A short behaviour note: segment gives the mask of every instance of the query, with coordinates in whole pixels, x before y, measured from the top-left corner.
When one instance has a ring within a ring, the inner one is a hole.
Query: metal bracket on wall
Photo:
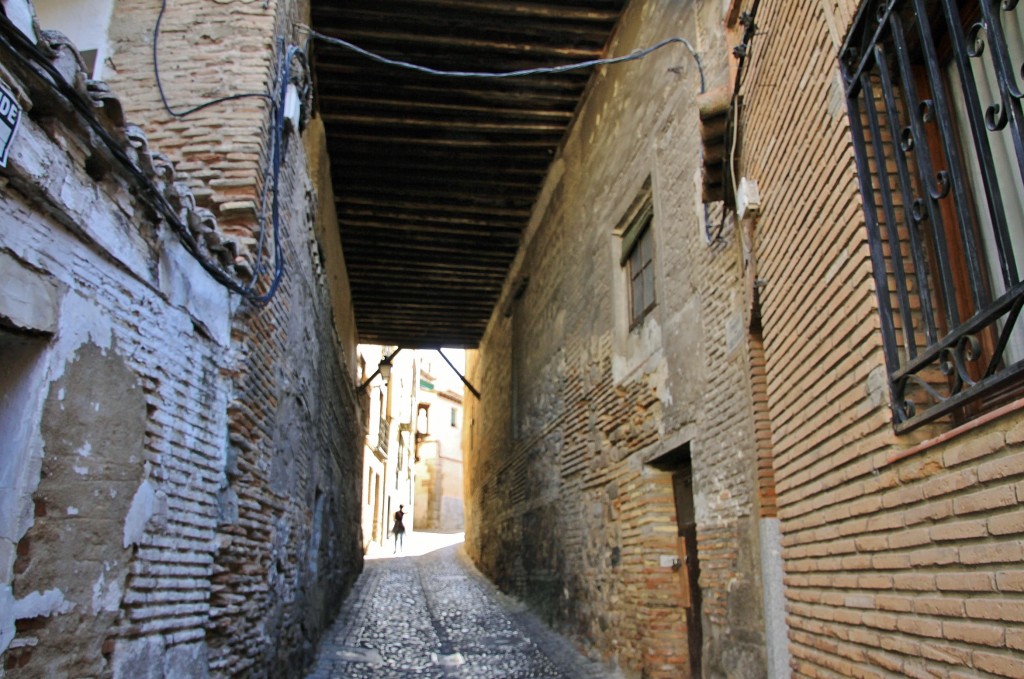
[[[481,398],[480,392],[468,381],[443,352],[440,348],[436,350],[444,360],[458,376],[463,383],[473,394],[478,400]]]
[[[358,391],[364,390],[377,376],[381,374],[381,365],[386,365],[390,368],[392,360],[401,350],[401,348],[396,348],[393,352],[383,359],[376,370],[358,387]]]

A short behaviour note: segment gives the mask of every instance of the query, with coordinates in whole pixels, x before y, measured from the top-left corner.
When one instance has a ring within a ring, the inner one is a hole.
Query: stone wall
[[[63,676],[168,677],[297,675],[310,659],[319,635],[362,566],[358,521],[360,429],[353,383],[355,340],[329,191],[318,193],[324,165],[322,133],[314,120],[301,139],[292,131],[281,177],[283,243],[287,269],[278,294],[263,308],[241,301],[211,279],[139,195],[138,183],[66,98],[6,51],[0,81],[27,109],[6,169],[0,169],[0,280],[5,291],[0,302],[0,422],[5,433],[0,461],[0,674],[13,677]],[[145,178],[189,225],[211,218],[194,204],[204,199],[173,180],[176,168],[152,149],[143,129],[126,126],[117,114],[124,108],[149,131],[147,101],[154,89],[130,59],[113,57],[120,75],[138,76],[124,98],[96,97],[96,116],[115,142],[148,173]],[[181,180],[228,172],[234,150],[217,147],[190,158]],[[89,96],[69,45],[52,57],[82,96]],[[232,120],[239,138],[265,139],[265,114]],[[273,28],[297,9],[271,6],[263,45],[273,45]],[[234,238],[231,214],[222,209],[209,240]],[[116,10],[125,16],[146,9],[153,20],[159,3],[124,2]],[[266,50],[252,69],[272,78],[278,63]],[[185,119],[177,133],[186,138],[199,129]]]
[[[757,460],[748,342],[751,298],[742,240],[737,227],[726,223],[719,239],[707,239],[699,195],[698,72],[690,52],[676,44],[639,62],[599,70],[545,185],[509,280],[530,279],[524,295],[513,301],[511,281],[468,371],[484,396],[466,405],[467,537],[469,551],[482,570],[554,623],[621,667],[628,676],[685,677],[699,658],[705,676],[767,676],[761,594]],[[629,4],[614,36],[609,53],[622,54],[673,35],[687,38],[703,54],[708,89],[727,83],[721,3],[648,1]],[[626,273],[620,263],[621,239],[616,230],[649,185],[654,212],[656,308],[638,327],[630,328]],[[689,589],[685,568],[675,571],[672,564],[683,559],[671,478],[689,465],[692,470],[700,569],[699,593]],[[686,608],[690,603],[702,611],[688,623]]]
[[[1024,448],[1024,425],[1018,404],[959,426],[939,425],[902,435],[894,434],[872,271],[837,56],[861,3],[848,0],[809,3],[763,0],[758,11],[759,32],[745,85],[744,173],[759,181],[764,209],[756,227],[756,255],[762,302],[766,377],[785,565],[793,676],[1024,676],[1024,541]]]

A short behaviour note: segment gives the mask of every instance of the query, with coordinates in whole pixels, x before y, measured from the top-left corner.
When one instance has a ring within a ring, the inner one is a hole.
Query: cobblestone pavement
[[[581,656],[568,640],[558,635],[518,604],[500,593],[472,565],[458,544],[419,555],[384,559],[370,559],[336,621],[322,641],[316,666],[307,679],[397,679],[406,677],[496,679],[612,679],[618,676]]]

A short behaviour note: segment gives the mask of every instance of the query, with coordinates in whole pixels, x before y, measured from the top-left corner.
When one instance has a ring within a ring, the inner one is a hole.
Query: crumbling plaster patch
[[[166,520],[168,508],[166,493],[156,489],[149,479],[149,466],[147,462],[145,471],[146,477],[135,492],[124,523],[123,538],[122,546],[127,549],[134,544],[139,544],[142,540],[149,522],[156,517],[158,523]]]
[[[13,606],[14,618],[18,620],[67,614],[75,608],[76,604],[66,599],[61,589],[53,588],[44,592],[34,591],[19,599],[15,600]]]
[[[9,585],[0,585],[0,655],[5,652],[14,638],[16,634],[14,608],[14,600],[13,593]]]
[[[76,605],[72,602],[68,601],[59,589],[51,589],[44,592],[34,591],[20,599],[16,599],[10,586],[6,585],[0,585],[0,654],[4,653],[10,646],[16,635],[16,621],[19,620],[53,616],[69,613]]]
[[[21,262],[0,250],[0,280],[4,280],[4,293],[0,298],[0,321],[10,326],[32,332],[51,333],[55,332],[57,327],[59,296],[58,286],[52,278],[41,275],[25,267]]]
[[[208,676],[208,653],[205,643],[181,644],[166,648],[163,638],[158,636],[149,636],[132,639],[119,639],[115,643],[112,665],[112,679],[202,679]]]
[[[101,674],[106,661],[94,651],[101,647],[120,608],[131,552],[122,546],[129,506],[143,475],[141,456],[147,417],[146,403],[136,376],[112,339],[106,348],[90,341],[82,344],[56,380],[50,383],[39,428],[43,444],[37,486],[31,496],[34,520],[20,542],[12,586],[19,608],[16,618],[51,617],[32,626],[33,656],[47,657],[54,671],[71,675]]]
[[[95,304],[74,292],[63,295],[58,313],[60,321],[57,333],[36,369],[45,371],[41,380],[27,379],[22,381],[25,392],[37,395],[26,399],[33,401],[39,400],[46,391],[42,384],[51,384],[51,398],[61,410],[68,390],[60,381],[67,367],[81,347],[87,343],[104,352],[112,348],[113,336],[109,322]],[[18,458],[11,469],[21,468],[21,472],[12,484],[11,502],[18,503],[16,508],[3,507],[2,535],[16,543],[22,539],[33,524],[32,494],[36,491],[42,465],[43,445],[38,428],[26,433],[12,454]],[[21,418],[24,423],[38,422],[35,411],[42,404],[36,404]],[[89,441],[83,440],[80,446],[90,446]]]
[[[3,433],[0,443],[0,583],[9,584],[14,560],[15,546],[31,522],[31,490],[26,494],[23,489],[28,485],[34,486],[38,477],[39,439],[36,414],[41,406],[46,361],[40,360],[45,351],[46,340],[0,331],[0,429]]]
[[[168,230],[161,235],[159,278],[161,289],[171,303],[188,311],[196,323],[200,324],[206,334],[224,348],[230,344],[230,314],[224,312],[239,303],[239,297],[232,298],[224,287],[212,279],[192,256],[186,252],[178,239]]]

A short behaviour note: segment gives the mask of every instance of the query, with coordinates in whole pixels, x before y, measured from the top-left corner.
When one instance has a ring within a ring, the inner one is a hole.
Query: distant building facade
[[[415,522],[421,530],[444,532],[456,532],[464,529],[462,432],[463,414],[463,386],[455,372],[435,351],[418,351],[420,373],[416,437]],[[446,356],[450,353],[459,359],[456,366],[462,369],[462,350],[448,350]]]
[[[408,532],[414,527],[414,482],[416,395],[419,391],[415,351],[400,351],[394,347],[361,345],[359,349],[364,375],[362,390],[365,407],[364,418],[366,433],[363,460],[363,480],[362,539],[365,550],[372,544],[382,545],[393,539],[394,516],[401,506],[405,516],[402,522]]]
[[[5,0],[0,25],[0,88],[5,166],[0,169],[0,478],[0,674],[11,677],[64,676],[161,677],[298,676],[311,659],[318,639],[363,565],[358,535],[360,428],[355,379],[355,333],[330,193],[325,191],[323,128],[305,112],[277,126],[278,88],[287,79],[300,94],[309,85],[294,25],[309,9],[302,3],[176,3],[165,8],[159,45],[164,92],[177,113],[221,94],[253,93],[186,116],[165,113],[154,77],[152,32],[161,14],[160,2],[41,2],[38,23],[28,2]],[[86,29],[80,51],[65,34],[45,31],[57,24]],[[286,267],[275,284],[275,249]]]
[[[362,391],[367,435],[363,463],[363,501],[362,528],[364,549],[375,543],[382,546],[394,537],[391,533],[395,513],[402,505],[406,530],[457,531],[464,527],[463,505],[461,439],[462,407],[461,380],[436,351],[362,345],[359,349],[364,374]],[[448,351],[455,357],[458,368],[462,365],[461,350]]]

